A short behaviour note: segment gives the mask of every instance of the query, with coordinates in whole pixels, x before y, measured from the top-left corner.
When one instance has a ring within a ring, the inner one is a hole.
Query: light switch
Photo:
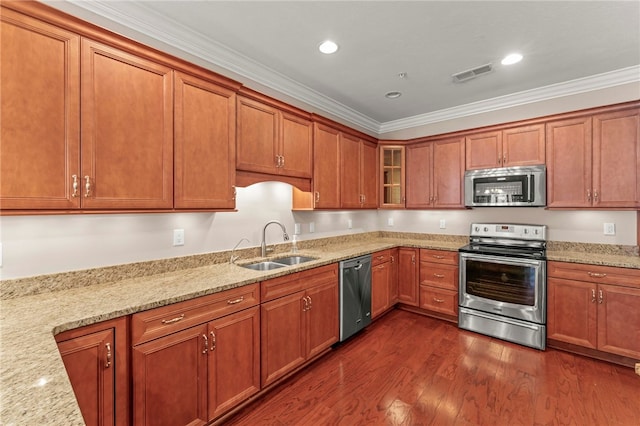
[[[174,229],[173,232],[173,246],[183,246],[185,243],[185,236],[184,229]]]

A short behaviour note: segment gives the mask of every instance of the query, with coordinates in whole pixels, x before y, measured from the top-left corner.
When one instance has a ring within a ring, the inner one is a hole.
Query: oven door
[[[515,258],[463,252],[459,254],[459,283],[460,287],[459,296],[459,306],[480,311],[541,324],[546,323],[546,261],[542,260]]]

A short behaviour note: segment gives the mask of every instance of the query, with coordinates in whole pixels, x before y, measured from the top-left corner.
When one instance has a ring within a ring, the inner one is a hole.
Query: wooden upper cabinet
[[[593,121],[593,206],[598,207],[635,208],[640,206],[640,109],[622,111],[595,115]]]
[[[318,123],[314,123],[314,163],[313,186],[313,204],[314,208],[340,208],[340,178],[339,174],[340,154],[340,133],[337,129]]]
[[[466,136],[466,170],[514,166],[538,165],[545,163],[545,132],[543,124],[538,124]]]
[[[462,208],[464,203],[463,196],[463,180],[465,164],[465,141],[461,138],[455,138],[407,146],[407,194],[406,207],[411,208]]]
[[[637,208],[640,204],[640,114],[638,109],[625,110],[563,120],[547,123],[547,203],[548,207],[617,208]]]
[[[82,39],[82,98],[81,102],[82,132],[82,207],[92,209],[173,208],[173,77],[171,68],[91,40]]]
[[[311,178],[312,172],[313,134],[311,121],[300,116],[283,111],[271,105],[243,96],[237,96],[237,169],[250,172],[306,178]]]
[[[208,81],[179,72],[175,73],[175,93],[174,190],[174,208],[215,209],[235,209],[234,187],[235,183],[235,132],[236,98],[235,92]]]
[[[80,207],[80,36],[3,7],[1,11],[0,56],[2,75],[0,82],[0,205],[2,209],[71,209]],[[78,187],[75,195],[73,184],[75,174]]]
[[[377,145],[371,142],[363,141],[361,143],[361,190],[363,197],[361,208],[376,209],[378,205],[378,194],[377,161]]]
[[[405,162],[405,147],[401,146],[390,146],[380,145],[380,163],[379,167],[380,173],[379,207],[384,208],[404,208],[406,197],[405,193],[406,189],[405,178],[406,169]]]
[[[376,177],[377,157],[376,145],[353,136],[341,133],[340,142],[340,150],[341,208],[377,208],[377,181]]]

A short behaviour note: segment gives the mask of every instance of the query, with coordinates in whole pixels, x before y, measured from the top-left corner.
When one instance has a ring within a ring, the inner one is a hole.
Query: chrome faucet
[[[271,224],[276,224],[280,226],[283,232],[283,237],[284,241],[288,241],[289,237],[285,228],[283,224],[276,220],[272,220],[272,221],[267,222],[264,227],[262,232],[261,253],[261,257],[266,257],[267,251],[266,243],[265,240],[265,236],[267,227]],[[272,251],[273,249],[269,250]]]
[[[234,255],[235,251],[243,241],[250,243],[250,241],[246,238],[242,238],[234,247],[232,250],[229,263],[232,264],[237,260],[241,257],[240,256],[236,256]]]

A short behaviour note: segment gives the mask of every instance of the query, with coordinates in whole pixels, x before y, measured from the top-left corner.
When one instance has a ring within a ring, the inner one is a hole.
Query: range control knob
[[[483,230],[484,232],[488,232],[489,228],[488,227],[484,227]]]
[[[524,234],[528,234],[529,232],[530,231],[526,228],[524,228]]]
[[[538,235],[539,234],[539,230],[537,229],[535,229],[534,232],[534,234]]]
[[[480,227],[477,226],[474,228],[475,232],[479,232],[480,228]]]

